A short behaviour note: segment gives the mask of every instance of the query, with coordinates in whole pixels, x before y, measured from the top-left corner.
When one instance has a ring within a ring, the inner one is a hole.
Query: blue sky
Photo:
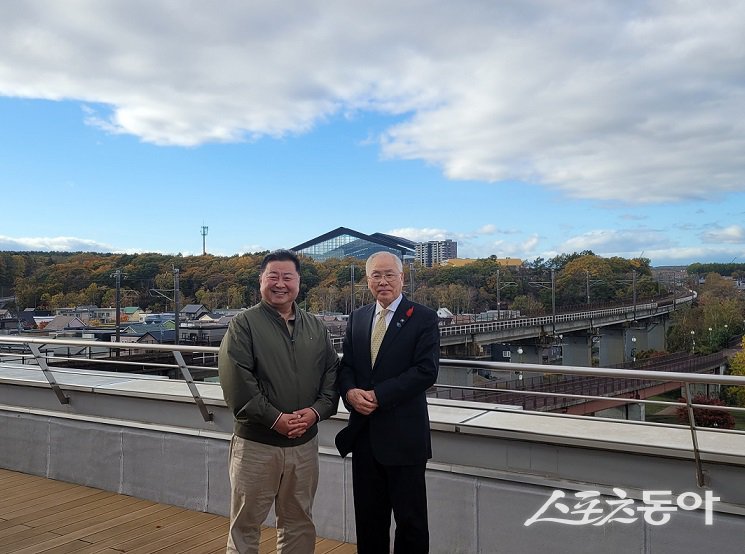
[[[600,2],[574,10],[550,1],[472,2],[465,8],[438,2],[222,2],[218,12],[204,2],[78,0],[64,3],[10,0],[0,5],[0,187],[3,207],[0,228],[0,250],[76,250],[199,254],[202,247],[200,228],[208,225],[207,251],[222,256],[292,246],[342,225],[365,233],[386,232],[416,240],[457,239],[460,257],[508,256],[529,259],[589,249],[602,256],[649,257],[654,265],[745,261],[745,93],[744,4],[724,1],[714,12],[706,1]]]

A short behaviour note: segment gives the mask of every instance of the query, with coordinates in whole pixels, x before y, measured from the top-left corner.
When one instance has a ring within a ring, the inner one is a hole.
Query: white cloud
[[[415,228],[410,227],[406,228],[399,228],[388,231],[385,233],[387,234],[404,238],[417,242],[437,241],[449,239],[453,239],[454,235],[445,229],[433,228]]]
[[[386,234],[402,237],[416,242],[439,241],[448,239],[458,241],[458,245],[459,249],[464,247],[468,250],[470,242],[477,240],[486,235],[501,234],[516,234],[518,231],[506,229],[499,229],[495,224],[486,224],[473,231],[461,232],[456,232],[441,228],[415,228],[411,227],[394,229],[386,232]]]
[[[520,241],[511,241],[501,240],[486,242],[467,240],[458,244],[458,252],[460,258],[486,258],[493,255],[499,258],[517,258],[525,260],[538,256],[537,249],[540,243],[540,238],[537,234],[533,234]]]
[[[102,243],[89,239],[62,236],[56,237],[9,237],[0,235],[0,251],[47,251],[70,252],[84,251],[89,252],[113,252],[114,248],[110,245]]]
[[[379,140],[385,157],[424,160],[439,167],[449,178],[493,181],[522,180],[557,188],[575,197],[630,202],[663,202],[708,197],[745,188],[745,117],[745,50],[741,49],[745,3],[736,0],[690,1],[559,3],[550,0],[458,3],[410,1],[257,3],[224,0],[218,9],[206,2],[83,0],[58,3],[10,0],[0,4],[0,95],[50,99],[74,99],[86,103],[85,121],[108,132],[132,134],[149,143],[188,146],[304,133],[333,115],[369,110],[401,117]]]
[[[598,229],[568,239],[558,248],[559,252],[569,253],[590,250],[601,256],[637,257],[643,252],[645,257],[649,257],[649,251],[663,249],[674,246],[665,234],[657,230],[645,229],[619,230],[605,229]]]
[[[676,247],[657,250],[653,249],[645,252],[645,256],[653,260],[655,265],[689,265],[693,259],[701,263],[720,263],[723,261],[736,260],[740,262],[745,259],[745,249],[729,247],[693,246],[687,246],[683,247]]]
[[[701,236],[704,243],[727,243],[736,244],[745,243],[745,228],[739,225],[732,225],[724,228],[716,228],[705,231]]]

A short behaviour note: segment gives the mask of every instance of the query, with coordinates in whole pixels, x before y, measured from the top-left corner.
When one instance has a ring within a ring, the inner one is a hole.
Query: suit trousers
[[[371,447],[369,432],[367,426],[357,438],[352,454],[354,501],[358,554],[388,554],[390,550],[390,528],[392,511],[396,525],[394,543],[394,552],[398,554],[421,554],[429,552],[429,540],[425,475],[426,463],[401,466],[385,466],[376,461]]]
[[[230,448],[229,473],[231,488],[231,510],[227,554],[254,554],[258,552],[262,524],[268,515],[273,503],[275,504],[277,535],[277,554],[308,554],[314,551],[316,536],[315,527],[312,520],[312,505],[318,484],[319,466],[317,437],[302,445],[291,447],[278,447],[247,440],[233,435]]]

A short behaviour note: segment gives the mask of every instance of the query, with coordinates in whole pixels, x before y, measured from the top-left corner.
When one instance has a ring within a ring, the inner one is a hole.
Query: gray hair
[[[374,253],[367,259],[366,264],[366,275],[370,275],[370,266],[373,260],[377,257],[382,255],[386,255],[392,257],[395,261],[397,269],[399,273],[403,273],[403,265],[401,259],[393,253],[386,251],[379,251]]]

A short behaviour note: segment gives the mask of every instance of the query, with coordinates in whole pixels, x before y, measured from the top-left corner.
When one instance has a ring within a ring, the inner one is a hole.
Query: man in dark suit
[[[348,322],[338,380],[341,396],[350,412],[349,425],[336,436],[336,444],[342,457],[352,452],[354,502],[358,549],[359,554],[388,554],[392,511],[396,522],[394,552],[402,554],[428,553],[429,547],[425,477],[426,462],[431,456],[430,426],[425,392],[436,382],[439,364],[439,332],[437,316],[435,311],[402,297],[403,270],[400,258],[386,252],[377,252],[367,260],[366,271],[368,286],[377,301],[352,312]]]

